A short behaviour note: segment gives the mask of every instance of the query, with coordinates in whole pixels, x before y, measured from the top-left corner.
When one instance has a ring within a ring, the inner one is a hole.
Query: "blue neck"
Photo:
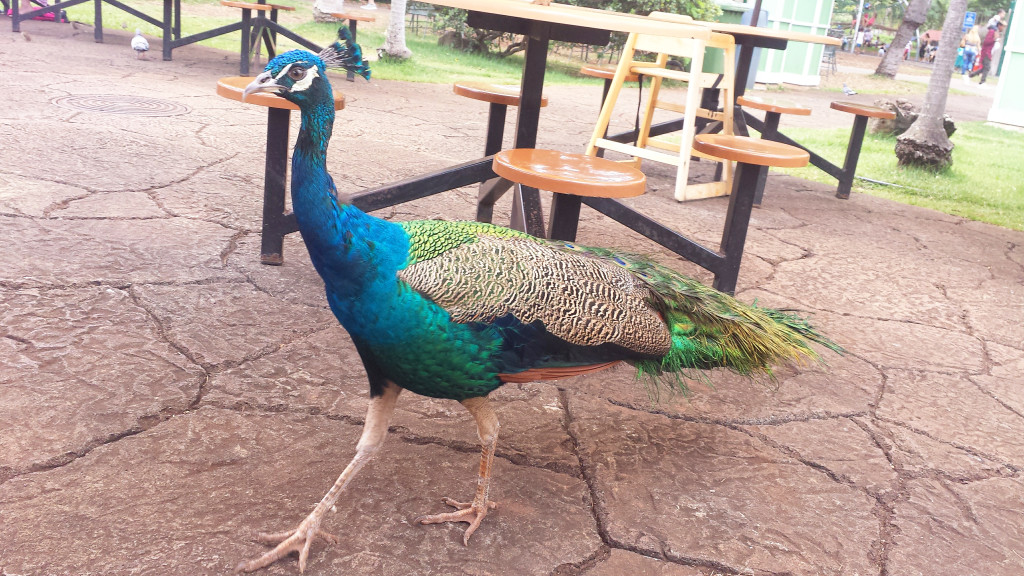
[[[407,236],[399,226],[366,214],[357,208],[338,200],[336,187],[326,167],[326,154],[334,119],[333,100],[327,97],[326,103],[301,106],[301,124],[292,160],[291,190],[293,207],[302,236],[314,265],[327,285],[328,291],[338,295],[358,295],[394,276],[394,272],[404,264],[408,248]]]

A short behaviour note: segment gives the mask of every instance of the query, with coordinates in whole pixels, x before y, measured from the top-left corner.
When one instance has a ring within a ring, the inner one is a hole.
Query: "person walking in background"
[[[977,57],[981,42],[980,37],[977,31],[977,27],[971,27],[964,36],[963,41],[963,46],[964,50],[961,70],[965,82],[968,80],[966,75],[973,70],[976,57]]]
[[[1002,22],[1006,14],[1005,9],[1000,9],[988,22],[986,26],[987,30],[996,30],[998,23]]]
[[[970,77],[972,78],[980,74],[981,78],[979,85],[985,84],[991,65],[993,47],[1006,27],[1005,22],[999,21],[994,29],[989,28],[984,39],[981,43],[981,49],[980,53],[982,64],[981,68],[970,73]]]

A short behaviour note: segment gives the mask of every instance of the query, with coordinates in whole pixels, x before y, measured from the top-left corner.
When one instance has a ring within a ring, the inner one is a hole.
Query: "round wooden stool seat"
[[[616,67],[608,66],[597,66],[585,65],[580,68],[580,72],[582,75],[610,80],[614,79]],[[636,74],[631,72],[626,74],[625,81],[628,82],[637,82],[639,78]]]
[[[646,177],[641,171],[626,164],[600,158],[551,150],[519,148],[501,151],[494,156],[492,167],[496,174],[513,182],[543,190],[579,196],[610,198],[624,198],[642,195],[645,191]]]
[[[216,93],[220,96],[238,101],[242,101],[243,92],[246,86],[253,81],[255,77],[241,76],[219,78],[217,84]],[[243,102],[271,108],[275,108],[291,110],[298,110],[298,106],[287,100],[275,94],[267,92],[259,92],[248,95]],[[345,103],[344,94],[336,90],[333,94],[335,110],[343,110]]]
[[[741,106],[765,111],[774,113],[800,115],[811,115],[811,109],[800,105],[765,97],[744,95],[736,98],[736,104]]]
[[[873,118],[890,119],[895,119],[895,114],[893,111],[874,106],[866,105],[845,101],[833,101],[830,106],[831,108],[839,111],[851,113],[860,116],[864,116]]]
[[[481,101],[509,106],[519,106],[520,98],[520,87],[513,85],[502,85],[490,83],[469,81],[454,83],[453,92],[458,95]],[[547,106],[547,97],[542,95],[541,106]]]
[[[375,22],[376,18],[372,15],[368,15],[364,13],[359,13],[353,12],[349,13],[339,12],[333,12],[329,15],[340,20],[352,20],[362,22]]]
[[[693,148],[703,153],[722,159],[741,163],[777,167],[803,167],[810,161],[808,152],[799,148],[777,142],[749,137],[718,134],[702,134],[695,137]]]

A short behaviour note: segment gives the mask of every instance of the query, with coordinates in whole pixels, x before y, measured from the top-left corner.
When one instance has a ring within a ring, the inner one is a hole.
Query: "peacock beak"
[[[271,92],[276,93],[282,91],[284,87],[276,83],[270,72],[265,71],[259,75],[249,84],[245,88],[242,95],[243,102],[249,94],[262,92]]]

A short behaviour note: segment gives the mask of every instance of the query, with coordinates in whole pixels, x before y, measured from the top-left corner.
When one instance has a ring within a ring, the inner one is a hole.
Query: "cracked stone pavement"
[[[460,543],[464,526],[413,526],[412,517],[441,510],[441,496],[468,497],[474,489],[478,447],[472,420],[459,404],[404,395],[383,453],[358,476],[325,524],[342,542],[313,548],[307,574],[530,575],[1021,575],[1024,562],[1024,234],[859,194],[842,202],[825,186],[773,173],[762,208],[754,213],[737,294],[744,301],[797,309],[850,351],[821,367],[782,368],[776,382],[751,382],[724,372],[712,374],[712,386],[694,383],[691,396],[652,399],[625,368],[570,380],[507,386],[495,394],[502,429],[492,495],[499,504],[466,548]],[[287,238],[283,267],[261,266],[258,255],[266,112],[214,95],[215,80],[237,72],[237,55],[192,46],[175,51],[174,62],[136,61],[123,32],[95,45],[89,30],[27,21],[32,40],[0,30],[3,106],[0,113],[0,291],[0,575],[180,575],[228,573],[239,561],[263,552],[252,532],[292,528],[320,498],[352,455],[367,402],[367,385],[357,354],[327,309],[321,286],[298,237]],[[358,191],[480,156],[487,106],[451,95],[448,85],[346,82],[335,77],[348,102],[336,123],[328,166],[343,192]],[[540,146],[576,151],[584,145],[597,114],[598,86],[552,87],[541,121]],[[716,244],[726,210],[724,198],[680,204],[671,199],[672,173],[654,168],[649,192],[632,205],[707,243]],[[645,252],[706,281],[709,274],[585,210],[579,241]],[[143,96],[186,108],[166,117],[114,114],[57,106],[57,97],[98,95]],[[472,218],[476,190],[466,188],[380,212],[387,218]],[[818,105],[812,118],[821,125],[848,125],[849,118]],[[294,556],[261,573],[297,574]],[[835,96],[811,90],[794,95],[819,104]],[[950,98],[973,110],[988,110],[976,97]]]

